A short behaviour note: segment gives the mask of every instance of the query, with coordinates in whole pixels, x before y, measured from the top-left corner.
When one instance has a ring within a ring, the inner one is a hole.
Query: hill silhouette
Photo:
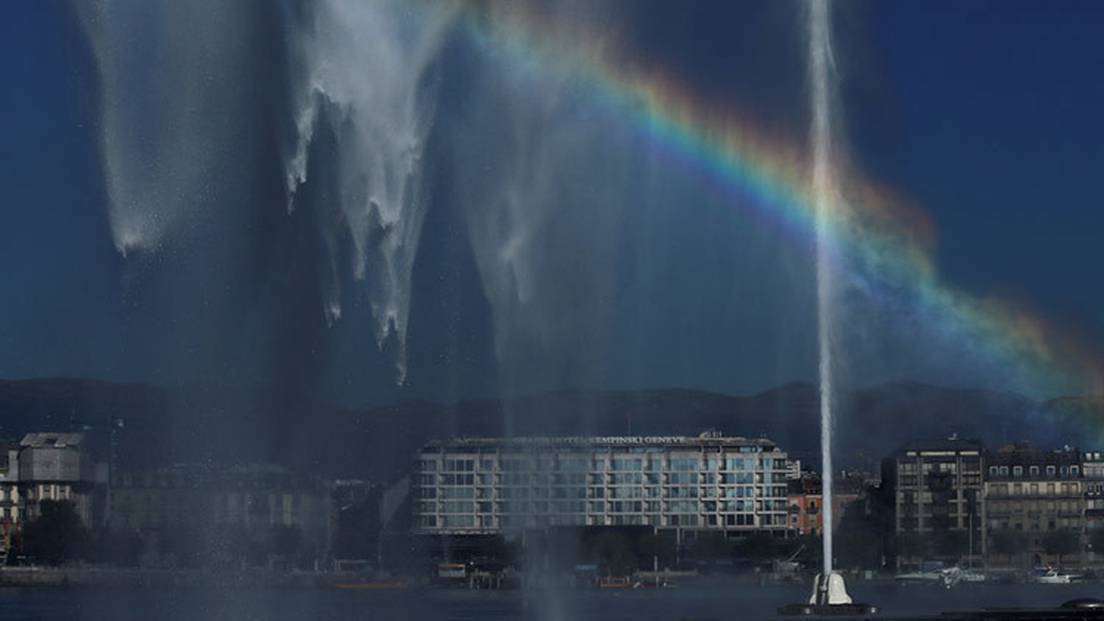
[[[752,395],[733,396],[688,389],[638,390],[564,390],[506,399],[481,399],[447,403],[412,401],[368,409],[343,408],[271,388],[192,386],[168,388],[84,379],[52,378],[0,382],[0,437],[15,439],[32,430],[58,430],[78,425],[106,432],[117,419],[124,421],[116,436],[116,466],[126,471],[188,461],[236,463],[268,461],[328,476],[391,480],[406,471],[416,450],[428,440],[459,436],[542,435],[695,435],[709,428],[731,435],[769,438],[810,467],[819,466],[819,431],[817,389],[808,383],[791,383]],[[992,447],[1024,439],[1040,446],[1078,445],[1088,449],[1100,447],[1099,421],[1104,419],[1104,397],[1070,397],[1040,402],[1012,393],[943,387],[911,382],[897,382],[846,392],[839,401],[837,426],[837,464],[875,470],[878,462],[908,440],[958,435],[979,438]]]

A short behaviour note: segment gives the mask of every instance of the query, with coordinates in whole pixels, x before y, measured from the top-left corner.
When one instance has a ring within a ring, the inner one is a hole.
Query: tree
[[[927,555],[928,543],[927,539],[918,533],[908,532],[896,534],[894,541],[894,546],[897,556],[903,558],[922,558]]]
[[[1010,560],[1015,556],[1021,554],[1026,548],[1026,539],[1022,532],[1016,530],[1006,529],[993,531],[990,538],[990,549],[993,553],[1008,556]]]
[[[110,564],[123,567],[134,567],[138,566],[144,546],[142,538],[135,532],[131,530],[105,530],[97,533],[93,547],[92,557],[95,562]]]
[[[293,557],[299,553],[304,546],[304,541],[299,527],[294,525],[287,526],[283,525],[277,525],[272,527],[272,531],[270,535],[270,552],[277,555],[288,557]]]
[[[1080,537],[1077,532],[1069,529],[1061,529],[1047,533],[1042,540],[1043,547],[1047,554],[1057,556],[1059,567],[1062,563],[1062,556],[1074,553],[1080,550]]]
[[[678,556],[675,538],[671,532],[662,532],[660,533],[648,533],[640,538],[639,547],[641,559],[646,565],[654,559],[662,567],[669,567],[673,565]]]
[[[613,575],[626,575],[630,574],[638,569],[638,559],[633,548],[632,543],[624,533],[616,531],[601,531],[587,543],[595,559],[605,563]]]
[[[781,554],[782,548],[778,540],[765,533],[760,532],[756,532],[742,539],[736,547],[737,553],[744,558],[754,561],[762,561],[775,558]]]
[[[935,552],[942,557],[949,557],[956,560],[963,555],[967,554],[969,545],[969,534],[964,531],[947,530],[937,533],[934,542]]]
[[[881,567],[883,551],[882,539],[878,531],[879,525],[872,514],[867,514],[863,501],[857,501],[845,506],[844,511],[834,535],[835,542],[834,555],[841,567],[868,569],[877,569]]]
[[[1093,552],[1099,555],[1104,554],[1104,528],[1097,528],[1089,532],[1089,545]]]
[[[90,537],[72,502],[45,500],[39,503],[40,515],[23,528],[23,550],[26,555],[46,564],[57,566],[69,561],[85,559],[89,553]]]

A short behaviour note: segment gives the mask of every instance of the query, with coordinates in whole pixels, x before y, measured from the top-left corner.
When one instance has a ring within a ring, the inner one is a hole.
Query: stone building
[[[199,533],[205,536],[221,532],[246,534],[257,537],[266,537],[277,527],[293,527],[318,550],[324,549],[328,540],[331,502],[329,491],[321,481],[312,477],[296,475],[276,465],[252,465],[223,468],[202,464],[181,464],[146,472],[120,474],[113,482],[113,528],[134,531],[146,538],[167,537],[177,533]]]
[[[4,482],[3,488],[15,484],[16,490],[5,490],[5,497],[9,499],[13,523],[35,519],[40,513],[42,501],[70,501],[86,526],[95,529],[105,525],[109,516],[108,465],[96,460],[85,433],[62,433],[44,432],[27,434],[15,449],[9,451],[7,476],[14,478]]]
[[[1096,451],[1082,453],[1081,475],[1083,479],[1085,499],[1085,529],[1087,533],[1104,530],[1104,453]],[[1094,550],[1099,559],[1104,554],[1104,550]]]
[[[2,554],[10,549],[12,538],[21,523],[21,506],[18,482],[18,444],[10,446],[0,446],[0,549]]]
[[[1016,444],[986,453],[987,474],[985,484],[984,523],[987,558],[991,564],[1047,564],[1079,560],[1085,527],[1086,482],[1083,478],[1081,453],[1075,449],[1045,450],[1033,448],[1025,444]]]

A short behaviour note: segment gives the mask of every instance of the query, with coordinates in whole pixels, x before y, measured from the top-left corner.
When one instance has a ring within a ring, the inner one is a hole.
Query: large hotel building
[[[756,531],[784,534],[787,528],[787,455],[769,440],[725,437],[713,432],[696,437],[590,437],[488,439],[464,438],[430,443],[420,451],[413,485],[415,532],[422,534],[488,534],[563,526],[638,525],[666,529],[691,530],[707,529],[738,534]]]

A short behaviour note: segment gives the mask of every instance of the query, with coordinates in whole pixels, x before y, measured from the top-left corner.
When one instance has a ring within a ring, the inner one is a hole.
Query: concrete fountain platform
[[[778,609],[778,614],[786,616],[849,617],[875,615],[880,611],[875,605],[853,602],[846,590],[843,576],[836,572],[830,572],[826,577],[821,574],[817,574],[814,579],[813,591],[807,603],[789,604]]]
[[[1067,621],[1075,620],[1094,621],[1104,620],[1104,599],[1082,598],[1065,602],[1055,608],[987,608],[976,610],[948,611],[935,615],[923,616],[877,617],[881,621]],[[864,604],[847,603],[843,604],[811,604],[791,604],[778,609],[779,614],[787,616],[806,616],[812,618],[824,617],[871,618],[878,614],[877,607]]]

